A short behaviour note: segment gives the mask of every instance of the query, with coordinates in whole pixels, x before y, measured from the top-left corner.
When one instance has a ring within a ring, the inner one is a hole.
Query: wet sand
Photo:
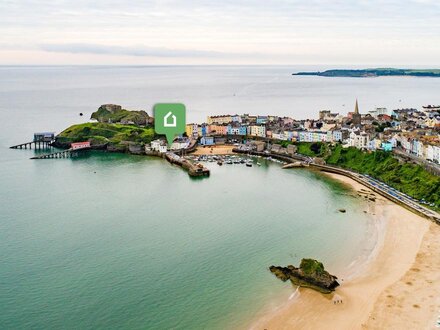
[[[255,329],[427,329],[434,328],[440,306],[440,226],[433,223],[376,194],[376,202],[365,202],[365,210],[386,225],[380,228],[385,231],[377,246],[377,254],[365,266],[365,271],[343,282],[334,294],[324,295],[308,289],[299,288],[299,297],[286,302],[282,307],[261,316],[250,328]],[[371,192],[368,188],[349,178],[335,174],[327,174],[363,194]],[[335,300],[342,300],[337,304]]]

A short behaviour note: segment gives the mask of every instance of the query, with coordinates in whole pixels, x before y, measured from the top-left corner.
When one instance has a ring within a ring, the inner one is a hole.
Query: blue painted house
[[[342,142],[343,138],[342,131],[338,130],[334,130],[333,132],[333,136],[332,137],[333,141]]]
[[[243,135],[241,136],[247,135],[247,130],[246,126],[242,126],[234,125],[234,126],[230,124],[227,127],[227,135]]]
[[[266,124],[268,120],[267,116],[258,116],[256,120],[256,123],[259,124]]]
[[[214,145],[214,137],[208,136],[203,136],[200,140],[200,144],[203,145]]]
[[[201,128],[201,135],[204,136],[208,135],[209,132],[208,129],[209,126],[207,125],[202,125]]]
[[[233,133],[232,134],[233,128],[234,127],[230,124],[228,125],[227,126],[227,132],[226,130],[227,135],[232,135]]]
[[[381,148],[385,151],[392,151],[393,147],[393,146],[392,142],[388,141],[387,142],[383,142],[381,145]]]

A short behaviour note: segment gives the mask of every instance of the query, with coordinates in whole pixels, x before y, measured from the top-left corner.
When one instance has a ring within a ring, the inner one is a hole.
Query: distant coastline
[[[440,69],[407,69],[385,68],[376,68],[374,69],[361,69],[357,70],[345,69],[335,69],[323,71],[299,72],[291,74],[294,75],[299,75],[331,77],[350,77],[361,78],[370,77],[393,76],[404,76],[427,77],[440,77]]]

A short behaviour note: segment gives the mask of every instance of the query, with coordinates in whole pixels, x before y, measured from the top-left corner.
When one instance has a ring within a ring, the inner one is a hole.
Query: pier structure
[[[90,150],[91,146],[89,141],[84,141],[86,142],[81,142],[71,143],[71,148],[64,150],[53,152],[48,154],[38,155],[31,158],[32,159],[43,159],[64,158],[68,158],[77,157],[81,151]]]
[[[32,142],[27,142],[16,145],[9,147],[12,149],[32,149],[33,146],[35,150],[36,149],[47,149],[52,147],[52,144],[55,140],[55,133],[53,132],[45,132],[41,133],[34,133],[34,137]]]
[[[53,141],[48,142],[42,141],[32,141],[30,142],[22,143],[17,145],[11,146],[10,149],[33,149],[31,148],[38,149],[47,149],[52,147],[52,145],[51,145]]]
[[[88,149],[90,148],[76,149],[77,150],[70,148],[65,150],[50,153],[31,157],[31,159],[44,159],[63,158],[68,158],[77,157],[79,154],[79,150],[83,150]]]
[[[164,158],[169,162],[180,166],[186,170],[187,170],[189,175],[193,177],[208,176],[210,175],[210,170],[202,165],[203,164],[195,164],[190,161],[171,152],[168,152],[164,154]]]

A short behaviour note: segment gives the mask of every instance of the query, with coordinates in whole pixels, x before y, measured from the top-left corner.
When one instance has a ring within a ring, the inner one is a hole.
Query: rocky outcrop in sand
[[[313,259],[302,259],[299,269],[291,264],[286,267],[276,266],[271,266],[269,269],[273,274],[284,282],[290,280],[295,285],[303,287],[308,287],[323,293],[329,293],[335,290],[339,285],[337,281],[337,277],[328,273],[324,268],[323,264]]]

